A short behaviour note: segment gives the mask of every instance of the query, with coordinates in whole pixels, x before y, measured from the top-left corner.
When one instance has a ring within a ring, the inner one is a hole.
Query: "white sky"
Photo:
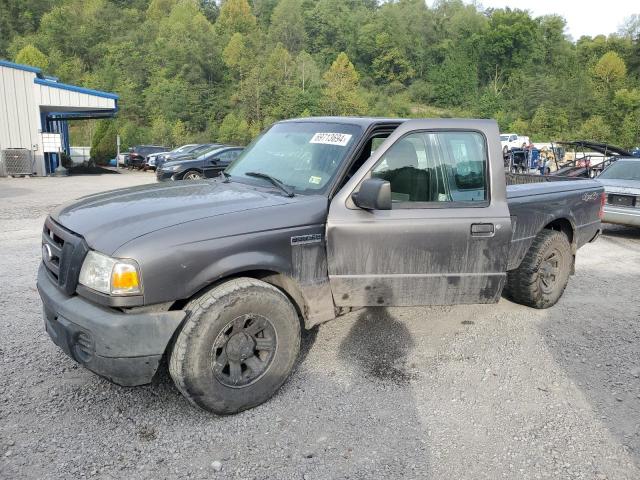
[[[528,10],[535,16],[550,14],[559,14],[567,20],[567,28],[566,33],[570,35],[576,40],[583,35],[595,36],[599,34],[608,34],[616,32],[619,26],[624,22],[625,18],[633,14],[640,14],[640,0],[634,0],[500,0],[480,0],[476,2],[486,8],[492,7],[497,8],[507,7]],[[428,0],[429,5],[434,4],[433,0]],[[467,3],[473,3],[468,0],[463,0]]]

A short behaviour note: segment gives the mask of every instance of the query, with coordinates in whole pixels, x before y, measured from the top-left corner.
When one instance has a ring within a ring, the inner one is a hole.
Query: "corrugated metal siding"
[[[52,107],[90,109],[115,109],[115,100],[87,94],[39,84],[35,84],[36,100],[41,106]]]
[[[44,127],[41,123],[41,107],[45,107],[48,112],[58,108],[62,111],[77,111],[99,109],[116,109],[116,103],[114,99],[35,83],[36,76],[35,72],[0,65],[0,150],[7,148],[25,148],[31,150],[35,160],[35,170],[38,175],[44,175],[46,171],[45,162],[40,133]]]
[[[39,175],[44,173],[44,159],[41,150],[39,131],[40,127],[39,109],[34,97],[34,85],[35,73],[7,67],[0,65],[0,149],[11,148],[24,148],[32,150],[36,161],[36,171]]]

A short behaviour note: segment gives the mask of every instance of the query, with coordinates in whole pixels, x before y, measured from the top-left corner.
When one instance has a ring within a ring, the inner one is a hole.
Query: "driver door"
[[[502,163],[500,150],[489,152],[487,138],[499,138],[496,123],[488,121],[415,120],[404,123],[390,136],[334,198],[331,204],[327,224],[327,246],[329,278],[335,305],[345,307],[492,303],[499,299],[505,281],[511,230],[504,178],[491,167]],[[370,177],[382,178],[391,184],[392,210],[364,210],[356,206],[352,199],[361,182]]]

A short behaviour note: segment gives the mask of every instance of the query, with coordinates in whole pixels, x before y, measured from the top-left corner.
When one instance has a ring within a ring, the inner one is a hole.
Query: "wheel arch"
[[[169,310],[178,310],[183,308],[188,302],[206,291],[230,280],[243,277],[251,278],[263,281],[274,286],[284,293],[293,304],[302,322],[300,326],[304,327],[307,322],[309,306],[300,286],[297,281],[286,273],[276,270],[272,266],[266,267],[253,266],[251,267],[239,268],[204,284],[186,298],[174,302]]]
[[[189,172],[194,171],[204,176],[204,172],[201,168],[195,167],[188,167],[181,173],[180,174],[180,178],[183,179],[185,175]]]
[[[568,237],[569,242],[572,246],[573,253],[575,254],[575,227],[572,221],[567,218],[561,217],[555,219],[544,226],[544,229],[555,230],[563,233]]]
[[[571,266],[571,270],[570,274],[573,275],[575,274],[575,257],[577,252],[576,231],[575,227],[572,221],[566,218],[562,217],[554,220],[548,223],[544,228],[545,229],[557,231],[564,233],[569,241],[571,248],[571,253],[573,258]]]

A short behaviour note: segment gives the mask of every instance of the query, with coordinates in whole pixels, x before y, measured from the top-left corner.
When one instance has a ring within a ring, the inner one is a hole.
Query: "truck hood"
[[[84,237],[90,247],[107,254],[112,254],[121,245],[145,234],[191,221],[249,210],[272,207],[297,201],[300,197],[290,198],[242,184],[203,180],[197,181],[154,184],[110,191],[87,196],[75,201],[59,206],[51,215],[53,219],[64,227]]]

